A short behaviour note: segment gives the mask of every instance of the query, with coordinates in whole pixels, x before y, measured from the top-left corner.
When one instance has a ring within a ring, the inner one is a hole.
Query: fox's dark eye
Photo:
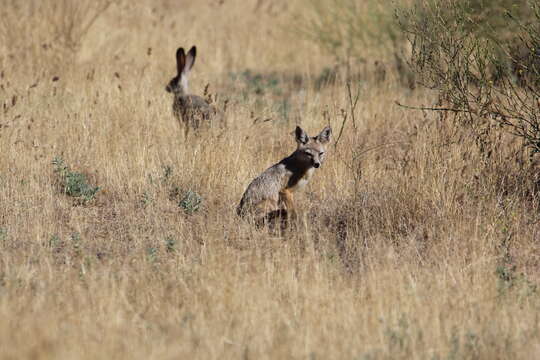
[[[324,155],[324,152],[320,152],[319,155],[320,156]]]

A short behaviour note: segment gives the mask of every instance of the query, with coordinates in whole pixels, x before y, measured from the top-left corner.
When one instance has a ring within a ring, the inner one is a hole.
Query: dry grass
[[[186,358],[419,359],[527,359],[540,357],[540,301],[536,285],[539,273],[538,212],[534,167],[514,154],[519,146],[493,129],[491,158],[481,151],[468,131],[436,116],[399,108],[392,103],[433,104],[432,96],[420,90],[411,92],[394,81],[396,75],[383,82],[368,74],[360,81],[360,98],[353,127],[345,84],[341,80],[323,87],[313,86],[330,59],[291,30],[305,3],[236,0],[195,2],[163,0],[115,3],[97,18],[74,49],[61,48],[73,56],[61,57],[54,46],[44,46],[36,31],[46,38],[47,17],[37,15],[26,18],[37,25],[20,28],[20,43],[4,41],[0,59],[0,278],[0,359]],[[341,109],[349,113],[342,139],[304,193],[297,196],[304,215],[297,232],[278,237],[236,219],[234,209],[250,179],[294,149],[291,131],[298,122],[312,134],[324,127],[326,112],[337,136],[342,122]],[[191,80],[193,91],[201,93],[208,82],[212,91],[229,100],[227,130],[213,129],[186,140],[171,112],[171,98],[163,89],[173,72],[175,47],[198,44],[200,55]],[[90,183],[102,187],[95,199],[83,204],[61,192],[60,181],[50,162],[59,155],[76,171],[85,173]],[[244,92],[254,87],[230,76],[248,70],[278,79],[261,95]],[[176,188],[194,190],[203,197],[202,209],[188,216],[170,194]],[[388,145],[360,155],[362,151],[381,144]],[[16,19],[6,17],[3,24],[16,23]]]

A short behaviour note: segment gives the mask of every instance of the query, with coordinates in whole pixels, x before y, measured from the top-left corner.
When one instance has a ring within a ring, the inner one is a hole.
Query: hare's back
[[[210,106],[207,101],[203,98],[199,96],[195,95],[186,95],[178,98],[177,101],[181,107],[188,108],[208,109]]]
[[[214,107],[207,102],[204,98],[194,95],[185,95],[187,96],[182,96],[175,99],[174,108],[174,112],[181,114],[184,119],[195,116],[205,118],[203,119],[208,119],[214,115],[215,111]]]

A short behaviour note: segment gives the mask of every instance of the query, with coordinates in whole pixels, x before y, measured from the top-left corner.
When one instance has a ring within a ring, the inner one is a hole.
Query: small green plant
[[[171,236],[167,236],[165,239],[166,251],[169,253],[175,252],[176,250],[176,245],[177,243],[175,239]]]
[[[193,214],[193,213],[198,211],[200,208],[202,201],[202,197],[197,193],[191,190],[187,190],[184,194],[183,198],[180,200],[179,205],[187,214]]]
[[[171,190],[169,197],[172,201],[178,201],[178,206],[183,209],[186,214],[190,215],[200,210],[202,204],[203,198],[196,192],[190,189],[183,191],[180,187],[176,186]]]
[[[80,234],[77,232],[75,232],[70,235],[70,238],[72,242],[74,251],[76,255],[80,255],[81,253],[82,247],[82,243]]]
[[[144,191],[141,197],[141,204],[143,207],[147,207],[148,206],[153,202],[153,199],[151,195],[150,195],[148,191]]]
[[[51,163],[55,166],[54,172],[60,176],[63,192],[69,196],[80,199],[84,203],[91,201],[100,189],[99,187],[95,187],[88,184],[86,177],[84,174],[78,172],[72,171],[62,158],[56,156]]]
[[[61,243],[61,239],[60,238],[57,234],[55,234],[50,237],[48,242],[48,246],[52,248],[57,248],[59,247]]]
[[[158,248],[156,247],[148,247],[147,250],[147,258],[150,263],[155,263],[158,259]]]

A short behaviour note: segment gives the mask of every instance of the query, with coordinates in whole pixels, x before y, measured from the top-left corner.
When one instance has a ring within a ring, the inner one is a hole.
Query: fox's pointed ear
[[[179,48],[178,48],[176,53],[177,67],[178,75],[180,75],[184,69],[186,62],[186,58],[184,49],[181,47]]]
[[[327,143],[329,142],[331,138],[332,130],[330,126],[326,126],[316,138],[317,141],[323,144]]]
[[[192,46],[188,53],[187,53],[184,70],[186,73],[190,71],[194,64],[197,53],[197,51],[196,46]]]
[[[301,128],[298,125],[295,130],[295,136],[297,143],[305,145],[306,144],[309,142],[309,137],[307,133]]]

